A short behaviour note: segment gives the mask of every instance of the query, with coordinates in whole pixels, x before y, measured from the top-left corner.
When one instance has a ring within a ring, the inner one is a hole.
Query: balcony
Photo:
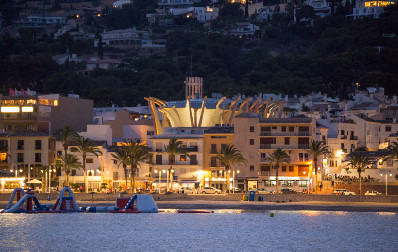
[[[346,139],[349,138],[345,135],[342,135],[341,138],[342,139]]]
[[[294,132],[278,132],[262,131],[261,133],[260,131],[260,136],[310,136],[310,132],[306,131]]]
[[[153,152],[162,152],[162,149],[160,148],[161,149],[155,148],[154,147]]]
[[[186,150],[189,152],[198,152],[198,146],[188,146],[190,147],[186,147]]]
[[[218,154],[217,150],[215,149],[211,149],[210,154]]]
[[[257,175],[262,176],[275,176],[275,172],[269,171],[261,171],[257,173],[259,174]]]
[[[309,149],[309,144],[298,144],[298,149]]]
[[[279,148],[287,150],[294,150],[305,149],[309,149],[309,144],[305,144],[291,145],[286,145],[268,144],[260,144],[260,149],[270,149],[275,150]]]
[[[272,145],[270,144],[260,144],[260,149],[272,149]]]
[[[191,159],[190,164],[191,165],[198,165],[198,161],[196,160],[192,161]]]
[[[218,167],[216,162],[210,162],[210,167]]]
[[[358,140],[358,136],[350,136],[350,140]]]

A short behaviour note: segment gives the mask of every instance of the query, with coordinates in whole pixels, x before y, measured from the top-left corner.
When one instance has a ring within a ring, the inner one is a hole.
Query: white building
[[[148,138],[148,146],[153,149],[154,159],[154,165],[150,170],[153,180],[155,189],[159,187],[159,174],[161,174],[160,182],[160,186],[163,191],[166,187],[170,177],[170,168],[168,156],[165,153],[165,149],[169,144],[170,139],[175,138],[183,142],[183,145],[186,146],[189,152],[189,156],[185,155],[177,155],[173,169],[173,190],[181,186],[198,187],[200,183],[200,172],[203,167],[203,135],[206,128],[185,128],[182,127],[178,128],[165,128],[164,133]]]
[[[128,29],[114,30],[110,31],[106,31],[103,33],[101,33],[103,46],[109,46],[121,48],[137,48],[141,47],[142,41],[144,39],[149,39],[149,33],[146,31],[138,30],[134,28],[130,28]],[[99,39],[95,39],[97,40],[94,40],[94,46],[98,48]]]
[[[130,4],[132,3],[131,0],[121,0],[113,2],[113,8],[122,8],[122,6],[126,4]]]
[[[365,0],[358,0],[357,2],[356,0],[356,5],[353,9],[353,14],[349,15],[346,16],[349,17],[353,17],[354,19],[366,17],[370,17],[377,18],[383,13],[384,13],[384,7],[385,7],[391,4],[395,4],[395,2],[393,1],[385,1]]]
[[[327,2],[325,1],[327,0],[310,0],[306,2],[306,5],[312,6],[316,15],[322,18],[331,14],[331,8]]]
[[[178,7],[193,6],[195,2],[196,3],[200,2],[200,0],[158,0],[158,6],[167,8],[174,7]]]

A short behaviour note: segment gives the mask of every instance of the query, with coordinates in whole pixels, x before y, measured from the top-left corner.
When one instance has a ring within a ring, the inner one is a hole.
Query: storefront
[[[1,188],[1,192],[8,192],[12,191],[16,188],[23,188],[25,185],[24,180],[25,182],[25,177],[2,177],[1,179],[0,177]]]
[[[296,191],[300,191],[307,190],[308,186],[309,186],[309,182],[307,177],[278,177],[278,187],[281,188],[290,188]],[[276,178],[275,176],[271,176],[267,178],[259,181],[259,188],[265,188],[269,189],[274,190],[276,186]]]

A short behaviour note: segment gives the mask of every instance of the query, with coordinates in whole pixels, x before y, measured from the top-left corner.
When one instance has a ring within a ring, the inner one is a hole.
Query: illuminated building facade
[[[261,118],[258,114],[250,113],[242,113],[235,118],[234,127],[235,134],[234,139],[235,146],[239,149],[244,157],[248,160],[248,164],[240,164],[235,167],[241,171],[236,178],[236,186],[242,189],[249,190],[259,188],[267,188],[275,191],[276,179],[276,170],[272,166],[268,159],[271,153],[280,148],[287,152],[292,160],[289,164],[282,164],[279,168],[278,172],[279,178],[279,188],[290,188],[301,191],[308,188],[309,173],[312,173],[312,162],[311,158],[307,152],[311,140],[316,138],[316,123],[315,119],[306,117],[280,118]],[[317,166],[321,165],[320,159]]]
[[[49,175],[45,173],[47,168],[54,164],[55,154],[55,139],[42,132],[16,132],[12,133],[0,133],[0,170],[4,171],[8,170],[9,172],[13,173],[15,178],[25,178],[20,182],[25,182],[26,178],[28,182],[32,179],[42,179]],[[56,173],[50,173],[50,176],[55,177]],[[10,188],[7,184],[5,188]]]
[[[220,99],[203,97],[203,99],[189,99],[182,101],[174,101],[166,102],[153,97],[145,98],[148,102],[155,128],[155,134],[161,134],[166,127],[201,127],[228,126],[234,124],[234,118],[241,113],[255,113],[265,118],[273,118],[282,117],[283,111],[283,101],[271,101],[271,99],[266,100],[249,98],[242,101],[240,97],[233,100],[225,97]]]
[[[351,16],[355,19],[359,18],[368,17],[378,18],[383,12],[384,14],[384,7],[385,7],[391,4],[395,4],[395,1],[386,1],[362,0],[358,0],[357,2],[356,0],[356,5],[353,9],[353,13],[352,15],[348,15],[346,16]]]
[[[202,186],[210,186],[225,191],[227,186],[226,180],[227,176],[225,168],[216,157],[221,153],[223,146],[234,144],[234,127],[213,127],[204,131],[204,135],[203,164],[203,172],[204,178],[200,181],[202,181]],[[232,174],[229,178],[233,178]]]
[[[49,95],[27,96],[16,96],[2,97],[0,100],[0,129],[4,132],[30,132],[37,131],[49,134],[53,134],[59,129],[68,125],[77,131],[84,131],[87,124],[91,124],[93,119],[93,100],[81,99],[77,96],[71,95],[68,97],[64,97],[57,94],[51,94]]]
[[[162,190],[166,189],[167,184],[171,189],[171,176],[173,176],[173,189],[177,189],[181,186],[188,187],[198,187],[200,184],[203,177],[203,144],[204,132],[207,128],[176,127],[178,128],[166,128],[162,134],[149,137],[148,142],[148,146],[152,148],[154,160],[153,161],[153,165],[149,171],[151,175],[153,183],[153,189],[157,190],[160,186]],[[165,151],[171,139],[176,139],[183,142],[183,145],[187,148],[189,156],[185,155],[176,155],[175,165],[173,165],[173,172],[170,168],[168,156]]]

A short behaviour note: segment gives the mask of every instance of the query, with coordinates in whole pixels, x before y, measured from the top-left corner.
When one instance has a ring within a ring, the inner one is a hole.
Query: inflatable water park
[[[86,207],[79,207],[73,195],[73,192],[69,186],[64,186],[60,192],[57,200],[55,204],[41,204],[33,192],[29,189],[25,191],[23,188],[17,188],[14,190],[6,207],[1,213],[74,213],[72,212],[81,213],[85,212],[90,213],[158,213],[159,211],[156,203],[151,195],[135,195],[130,198],[116,198],[115,206],[103,207],[92,206]],[[13,205],[15,197],[17,202]]]

